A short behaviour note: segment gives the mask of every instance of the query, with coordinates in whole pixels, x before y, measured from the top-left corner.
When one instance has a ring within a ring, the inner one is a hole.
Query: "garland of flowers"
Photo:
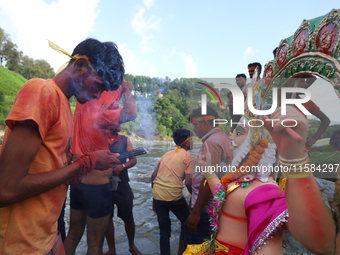
[[[258,144],[251,153],[246,162],[241,166],[237,168],[236,167],[236,171],[228,173],[221,178],[221,182],[223,185],[227,185],[232,182],[238,180],[245,174],[244,169],[242,172],[240,168],[245,169],[254,166],[256,166],[262,156],[260,155],[263,154],[269,143],[267,139],[261,139]]]
[[[208,210],[211,233],[210,240],[206,240],[208,241],[206,246],[204,250],[206,250],[208,255],[214,254],[216,245],[215,241],[217,233],[219,230],[219,218],[220,212],[225,201],[227,185],[217,185],[215,188],[215,194],[212,203],[209,207]]]
[[[211,236],[206,245],[205,249],[207,253],[203,253],[210,255],[214,254],[216,245],[215,239],[219,230],[219,216],[226,197],[229,193],[225,194],[228,189],[228,184],[234,181],[239,181],[235,184],[243,188],[249,186],[250,182],[254,180],[253,176],[249,174],[244,175],[244,171],[242,172],[240,167],[238,167],[235,172],[230,172],[225,175],[221,178],[221,185],[217,185],[215,189],[215,194],[211,206],[209,206],[208,211],[211,230]],[[269,142],[265,139],[261,139],[248,158],[248,160],[242,165],[244,168],[248,166],[256,166],[265,150],[268,146]]]

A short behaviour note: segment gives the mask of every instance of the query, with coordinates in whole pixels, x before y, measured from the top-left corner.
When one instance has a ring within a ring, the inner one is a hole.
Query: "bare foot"
[[[132,255],[142,255],[142,254],[134,244],[132,247],[131,246],[129,250]]]
[[[108,251],[103,254],[105,255],[116,255],[116,251],[114,250],[108,250]]]

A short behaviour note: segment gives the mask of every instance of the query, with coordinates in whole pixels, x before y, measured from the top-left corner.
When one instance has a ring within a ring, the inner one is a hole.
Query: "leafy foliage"
[[[324,145],[326,146],[315,147],[311,147],[310,152],[311,164],[314,164],[316,169],[324,169],[326,163],[328,165],[332,163],[335,172],[336,167],[337,166],[335,165],[340,163],[340,153],[339,151],[335,151],[334,147],[330,145]],[[316,173],[321,172],[316,170]]]
[[[0,125],[5,126],[5,120],[11,109],[16,95],[24,83],[29,79],[34,77],[47,79],[54,76],[54,71],[47,61],[43,60],[35,60],[27,56],[23,56],[23,52],[19,51],[16,44],[11,41],[9,35],[0,27]],[[1,65],[5,64],[5,68]]]
[[[150,105],[148,108],[148,113],[145,112],[145,105],[142,107],[141,103],[138,103],[138,115],[137,119],[130,123],[124,123],[122,126],[122,131],[138,133],[141,136],[146,137],[147,135],[143,134],[144,130],[140,127],[146,126],[140,122],[145,119],[145,116],[152,116],[149,122],[153,123],[153,127],[147,131],[159,136],[170,136],[175,129],[182,128],[190,129],[191,125],[188,120],[189,115],[192,110],[200,107],[199,101],[202,100],[200,99],[201,91],[196,89],[198,79],[188,79],[186,78],[176,79],[172,81],[169,77],[165,77],[165,79],[157,78],[153,78],[142,76],[133,76],[127,73],[123,79],[132,83],[134,87],[136,102],[148,101]],[[229,119],[229,113],[225,106],[220,106],[218,103],[215,107],[214,103],[208,102],[208,105],[216,109],[219,114],[220,118]],[[229,133],[230,128],[229,125],[223,125],[222,128],[225,132]],[[222,101],[226,103],[228,98],[222,94]]]
[[[3,55],[2,51],[3,49],[3,45],[7,40],[9,36],[5,32],[1,27],[0,30],[0,54],[1,58],[2,59],[2,55]],[[0,65],[1,64],[2,66],[2,60],[1,61]]]
[[[21,68],[20,72],[26,79],[30,79],[36,77],[47,79],[52,78],[55,74],[52,68],[47,61],[43,60],[35,60],[27,56],[23,56],[22,59],[21,64]]]
[[[12,42],[8,39],[7,39],[3,45],[2,53],[4,57],[4,58],[7,62],[6,61],[6,66],[7,66],[9,70],[11,70],[15,72],[19,72],[20,71],[20,67],[19,65],[22,53],[17,50],[17,45]]]
[[[321,122],[320,120],[316,119],[308,119],[309,129],[308,133],[308,137],[314,136],[313,135],[317,130]],[[333,125],[328,127],[325,132],[321,135],[320,139],[325,138],[330,138],[333,132],[336,130],[340,129],[340,125],[336,124],[338,125]]]
[[[6,67],[10,70],[19,73],[27,79],[30,79],[35,77],[40,78],[47,79],[52,77],[55,75],[54,71],[48,62],[44,60],[33,60],[33,59],[23,55],[23,52],[17,49],[17,45],[10,40],[10,36],[4,32],[4,30],[0,27],[0,64],[1,66],[4,60],[6,63]]]

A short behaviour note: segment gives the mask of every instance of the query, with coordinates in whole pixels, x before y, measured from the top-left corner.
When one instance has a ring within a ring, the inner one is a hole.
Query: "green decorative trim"
[[[265,65],[264,72],[264,78],[260,88],[260,90],[264,96],[264,101],[271,102],[272,94],[272,88],[275,87],[280,88],[289,78],[301,73],[310,73],[318,76],[326,80],[332,84],[338,97],[340,98],[340,14],[338,10],[334,9],[329,13],[311,20],[304,20],[294,34],[294,35],[282,40],[279,45],[276,53],[275,60],[271,61]],[[332,56],[327,55],[321,52],[316,52],[318,35],[324,26],[332,23],[335,24],[338,30],[337,36],[335,39],[334,47],[331,52]],[[307,45],[305,52],[296,57],[294,55],[294,43],[298,36],[303,30],[308,30],[308,38]],[[287,46],[286,64],[280,68],[279,67],[277,62],[280,50],[283,46]],[[265,83],[266,73],[269,67],[271,67],[273,71],[273,78],[269,87]]]
[[[297,57],[292,59],[274,76],[272,81],[269,87],[265,89],[264,81],[261,86],[262,91],[266,91],[263,93],[265,99],[268,100],[271,93],[273,87],[280,88],[289,78],[301,73],[309,73],[314,74],[328,81],[333,85],[334,89],[339,90],[337,94],[339,98],[340,74],[340,63],[333,58],[325,54],[317,52],[317,53],[310,52],[302,54]]]

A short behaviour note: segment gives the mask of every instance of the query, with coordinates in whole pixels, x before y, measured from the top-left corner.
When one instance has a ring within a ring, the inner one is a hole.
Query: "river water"
[[[149,152],[147,155],[137,157],[137,165],[129,169],[130,185],[134,193],[134,206],[133,211],[136,227],[135,244],[142,253],[146,255],[155,255],[160,253],[159,242],[159,231],[157,217],[155,213],[152,209],[152,193],[150,181],[150,177],[157,165],[158,160],[167,152],[174,149],[174,144],[165,142],[166,143],[154,143],[144,144]],[[116,248],[117,255],[126,255],[130,254],[128,249],[128,243],[123,221],[116,216],[114,216]],[[171,254],[173,255],[177,254],[180,232],[180,224],[176,217],[170,212],[171,223],[171,239],[170,237]],[[78,255],[86,254],[87,249],[86,236],[86,228],[84,234],[77,248],[76,253]],[[69,226],[69,213],[70,209],[68,196],[66,204],[65,218],[66,232],[67,233]],[[194,143],[194,149],[190,153],[195,156],[197,156],[201,144]],[[108,250],[108,247],[105,239],[103,250],[104,252]],[[134,148],[144,146],[140,143],[133,143]],[[115,215],[118,210],[115,207]]]

